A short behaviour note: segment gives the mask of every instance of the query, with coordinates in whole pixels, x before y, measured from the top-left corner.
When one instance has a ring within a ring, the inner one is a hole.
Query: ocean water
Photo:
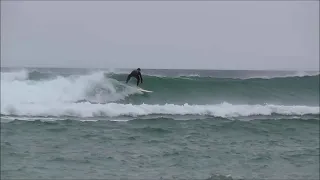
[[[79,69],[37,68],[19,69],[1,68],[1,179],[197,179],[202,180],[229,179],[319,179],[319,72],[267,71],[161,70],[142,69],[144,81],[142,88],[154,91],[153,93],[141,93],[134,88],[135,79],[131,79],[129,84],[124,83],[129,69]]]

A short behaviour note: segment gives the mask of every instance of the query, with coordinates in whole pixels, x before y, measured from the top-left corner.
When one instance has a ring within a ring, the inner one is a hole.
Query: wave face
[[[306,72],[302,73],[290,72],[278,72],[278,75],[270,72],[264,72],[260,73],[247,71],[241,72],[226,71],[209,73],[200,71],[196,72],[152,70],[143,71],[144,82],[141,87],[155,92],[148,94],[144,94],[134,89],[135,79],[131,80],[129,85],[124,83],[128,70],[88,70],[66,69],[25,69],[21,70],[1,70],[1,114],[7,116],[46,116],[59,117],[63,116],[86,117],[121,117],[126,116],[130,117],[160,115],[178,115],[185,116],[189,115],[222,117],[226,118],[250,116],[262,116],[281,115],[290,116],[319,115],[319,72]]]

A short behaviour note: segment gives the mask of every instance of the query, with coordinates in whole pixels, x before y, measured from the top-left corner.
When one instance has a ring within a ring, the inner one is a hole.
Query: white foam
[[[251,76],[248,78],[244,78],[247,79],[257,78],[266,79],[283,78],[298,77],[316,76],[320,75],[319,74],[319,72],[309,72],[301,71],[297,71],[290,74],[284,75],[276,75],[260,76]]]
[[[274,113],[285,115],[296,115],[315,114],[319,114],[319,107],[299,106],[264,105],[233,105],[228,103],[224,103],[215,105],[191,105],[187,104],[181,105],[168,104],[162,105],[154,105],[144,104],[138,105],[110,103],[106,104],[74,103],[54,103],[50,104],[19,104],[14,106],[8,104],[1,107],[1,113],[7,115],[30,116],[65,116],[88,117],[97,117],[104,116],[109,117],[126,116],[130,116],[134,117],[153,114],[172,115],[201,115],[225,117],[234,117],[256,115],[270,115]]]
[[[200,75],[198,74],[179,74],[178,77],[200,77]]]
[[[86,100],[98,102],[107,102],[120,100],[131,94],[138,93],[140,92],[134,88],[125,85],[113,79],[105,78],[104,76],[104,72],[97,72],[92,74],[79,76],[60,77],[60,76],[54,79],[45,81],[30,81],[32,80],[16,81],[15,78],[23,76],[16,76],[23,73],[22,72],[14,75],[5,73],[0,73],[7,76],[1,79],[1,105],[5,106],[10,104],[14,106],[18,106],[21,104],[25,104],[32,105],[32,104],[44,106],[54,104],[73,102],[86,99]],[[121,88],[120,90],[116,88]]]
[[[319,71],[315,72],[316,71],[312,72],[301,71],[297,71],[292,75],[290,75],[294,77],[298,77],[313,76],[318,76],[319,75]],[[286,76],[289,77],[290,77],[290,76]]]
[[[27,80],[28,78],[28,70],[24,69],[21,69],[23,70],[8,72],[1,72],[1,82],[4,81],[20,81]]]

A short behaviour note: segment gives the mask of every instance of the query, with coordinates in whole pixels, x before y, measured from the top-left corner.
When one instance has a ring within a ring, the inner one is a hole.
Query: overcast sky
[[[1,66],[30,66],[41,67],[45,66],[62,67],[149,68],[177,68],[228,69],[280,69],[319,70],[319,1],[225,1],[198,2],[194,1],[153,1],[149,2],[137,1],[132,2],[98,1],[46,1],[42,2],[34,1],[1,1]]]

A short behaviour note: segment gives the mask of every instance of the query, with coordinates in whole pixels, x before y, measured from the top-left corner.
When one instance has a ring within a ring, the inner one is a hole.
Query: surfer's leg
[[[129,79],[130,81],[131,75],[132,74],[128,75],[127,80],[126,78],[126,83],[128,83]]]
[[[140,82],[140,78],[139,77],[135,77],[137,80],[137,86],[138,86]]]

